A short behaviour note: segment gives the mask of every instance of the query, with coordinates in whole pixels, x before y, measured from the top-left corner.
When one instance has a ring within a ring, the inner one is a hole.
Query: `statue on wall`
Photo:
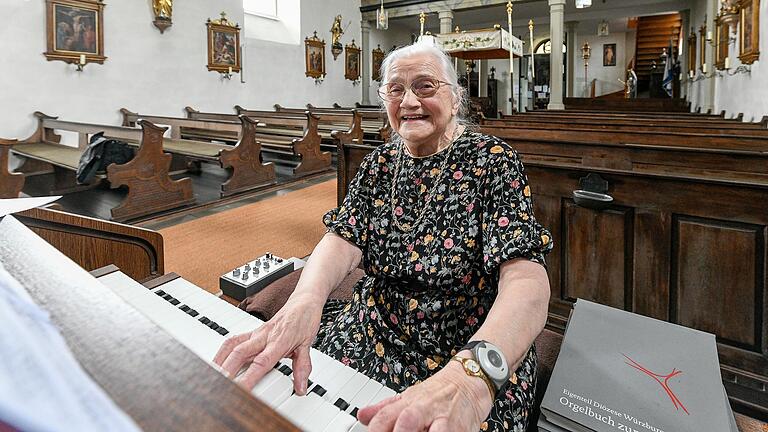
[[[155,16],[154,25],[163,33],[165,29],[172,25],[172,16],[173,0],[152,0],[153,8]]]
[[[330,31],[332,34],[332,44],[340,43],[340,38],[344,32],[341,26],[342,24],[342,15],[337,15],[334,20],[332,27]]]

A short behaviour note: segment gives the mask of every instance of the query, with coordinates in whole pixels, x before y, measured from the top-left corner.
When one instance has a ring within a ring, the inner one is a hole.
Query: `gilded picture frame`
[[[718,19],[715,23],[716,27],[716,36],[715,57],[714,66],[717,70],[721,70],[725,69],[726,58],[728,57],[729,51],[729,25]]]
[[[372,50],[372,81],[381,82],[382,79],[381,74],[381,68],[383,61],[385,57],[385,54],[378,45],[377,48]]]
[[[46,0],[46,14],[47,50],[44,54],[48,61],[60,60],[69,63],[80,63],[82,58],[85,62],[102,64],[107,59],[104,55],[103,28],[103,10],[105,5],[99,0]]]
[[[207,56],[208,60],[207,67],[208,71],[225,72],[233,73],[241,71],[240,34],[240,28],[238,24],[230,22],[223,12],[221,18],[216,20],[208,19],[206,23],[207,31]]]
[[[707,39],[706,41],[707,33],[707,28],[706,23],[700,27],[699,32],[699,37],[700,41],[699,48],[699,68],[702,72],[706,72],[705,70],[706,56],[706,51]]]
[[[695,73],[697,65],[696,66],[697,46],[697,37],[692,27],[691,32],[688,38],[688,42],[687,46],[688,52],[688,58],[687,69],[689,73]]]
[[[739,5],[740,9],[740,31],[739,44],[740,42],[739,59],[744,64],[750,64],[759,59],[759,20],[760,0],[741,0]]]
[[[345,46],[345,79],[353,81],[358,81],[360,78],[360,56],[361,50],[355,45],[353,39],[352,43]]]
[[[309,37],[305,38],[305,61],[306,69],[305,76],[317,79],[324,78],[326,74],[325,61],[325,41],[318,38],[315,30],[313,37]]]

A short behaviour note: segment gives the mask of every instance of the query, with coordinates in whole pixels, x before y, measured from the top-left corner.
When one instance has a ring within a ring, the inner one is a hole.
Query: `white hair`
[[[466,117],[468,109],[468,98],[467,93],[463,87],[458,82],[458,77],[454,67],[452,58],[444,51],[430,42],[424,42],[418,42],[398,48],[388,54],[383,61],[381,66],[380,75],[382,78],[382,83],[387,83],[390,66],[397,60],[425,54],[431,56],[435,59],[442,70],[444,81],[450,84],[451,92],[458,102],[459,108],[456,117],[457,124],[471,125],[471,122]]]

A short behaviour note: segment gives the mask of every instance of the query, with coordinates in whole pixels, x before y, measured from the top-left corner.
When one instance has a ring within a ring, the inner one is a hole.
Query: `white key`
[[[349,404],[351,408],[353,408],[350,403],[357,394],[365,385],[371,379],[360,372],[356,372],[354,376],[345,384],[337,394],[335,398],[341,398]]]
[[[382,386],[375,396],[369,401],[367,405],[374,405],[384,400],[397,394],[398,393],[386,386]],[[364,408],[361,405],[360,408]]]
[[[341,411],[336,407],[323,399],[325,402],[312,412],[308,412],[306,415],[302,414],[302,419],[298,426],[303,430],[307,432],[323,432],[328,426]]]
[[[368,427],[359,422],[356,422],[349,430],[349,432],[366,432]]]
[[[358,421],[346,412],[340,411],[333,419],[323,430],[325,432],[346,432]]]
[[[350,400],[348,402],[350,406],[346,411],[351,413],[353,409],[362,408],[369,405],[370,402],[384,386],[376,380],[369,379],[354,397]]]
[[[300,423],[300,419],[309,412],[313,412],[323,404],[327,404],[326,400],[314,393],[308,393],[304,396],[300,396],[295,394],[292,395],[276,408],[276,411],[295,423]]]

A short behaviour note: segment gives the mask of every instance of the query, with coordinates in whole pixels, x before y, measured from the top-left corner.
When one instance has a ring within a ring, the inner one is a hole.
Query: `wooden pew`
[[[342,205],[343,201],[346,196],[349,184],[356,174],[365,156],[376,148],[376,145],[364,143],[345,143],[339,142],[337,153],[338,157],[337,170],[337,202],[338,206]]]
[[[656,112],[660,111],[677,112],[690,112],[690,103],[682,99],[675,99],[667,98],[663,99],[657,98],[623,99],[599,98],[568,97],[563,99],[566,110],[576,109],[597,111],[608,110],[623,110],[633,112]]]
[[[135,280],[143,281],[164,275],[164,249],[162,235],[156,231],[129,225],[82,216],[55,209],[55,202],[51,207],[32,209],[12,215],[17,219],[80,266],[89,271],[112,264],[117,265],[125,273]]]
[[[610,118],[554,118],[527,116],[518,116],[512,119],[483,119],[481,123],[485,126],[492,126],[518,128],[574,130],[589,130],[598,129],[606,131],[636,131],[643,130],[661,132],[694,133],[712,135],[742,135],[768,138],[768,129],[747,127],[732,127],[740,124],[736,123],[720,126],[706,122],[696,123],[681,121],[672,122],[652,121],[637,121],[627,118],[614,119]]]
[[[308,103],[306,109],[298,108],[291,108],[283,107],[278,104],[274,104],[275,111],[283,113],[299,113],[307,110],[322,117],[323,114],[336,114],[351,113],[356,116],[360,116],[359,121],[364,139],[371,141],[377,141],[384,142],[389,139],[391,133],[386,113],[380,109],[351,109],[334,107],[328,108],[315,107]],[[355,134],[355,140],[359,134]]]
[[[603,114],[541,114],[536,112],[534,113],[517,114],[510,116],[503,116],[499,119],[484,119],[483,121],[511,122],[516,121],[536,121],[568,124],[569,122],[589,124],[629,123],[646,126],[668,126],[716,128],[731,129],[745,129],[766,130],[766,124],[762,122],[746,123],[737,120],[717,119],[707,119],[699,117],[637,117],[629,115]]]
[[[217,164],[228,171],[228,179],[221,185],[220,196],[227,196],[277,183],[275,169],[272,163],[261,163],[261,144],[255,139],[258,122],[244,116],[238,118],[238,124],[220,121],[208,121],[160,116],[149,116],[140,114],[121,108],[124,126],[134,127],[141,118],[157,124],[168,125],[171,129],[171,137],[163,140],[163,149],[168,152],[186,157],[192,160]],[[239,139],[234,147],[230,145],[181,138],[190,136],[213,138],[217,136]]]
[[[264,125],[256,129],[255,139],[261,143],[263,151],[267,151],[289,157],[292,162],[297,164],[293,169],[293,175],[302,176],[324,171],[331,169],[331,154],[320,149],[321,138],[318,132],[318,116],[307,112],[302,115],[281,115],[258,117],[246,116]],[[204,120],[233,121],[238,118],[236,114],[210,113],[198,111],[190,107],[185,107],[189,119]]]
[[[112,219],[120,221],[128,220],[187,205],[194,203],[191,179],[172,180],[168,173],[172,155],[163,153],[163,134],[166,130],[147,121],[140,121],[141,129],[62,121],[37,111],[35,115],[38,119],[38,129],[28,138],[13,146],[12,152],[28,161],[41,163],[54,173],[54,187],[53,194],[77,190],[75,176],[80,156],[88,143],[89,135],[103,131],[107,137],[140,142],[138,150],[131,161],[121,165],[113,164],[107,167],[106,178],[109,182],[111,188],[126,186],[129,191],[120,204],[111,210]],[[77,132],[79,147],[72,147],[60,144],[61,137],[55,130]],[[37,169],[30,165],[26,171]],[[27,164],[22,167],[22,173]]]
[[[593,134],[580,131],[533,138],[517,129],[496,127],[482,129],[505,140],[520,154],[530,181],[537,220],[551,231],[555,247],[547,259],[551,293],[547,326],[561,331],[565,328],[574,300],[579,297],[716,334],[722,377],[733,406],[762,418],[768,416],[768,359],[763,342],[768,335],[764,314],[768,304],[765,270],[768,266],[768,210],[768,141],[751,137],[733,138],[729,146],[726,137],[715,137],[717,146],[696,137],[685,143],[675,143],[668,135],[654,144],[633,144],[643,138],[631,139],[631,133],[624,133],[627,141],[593,139]],[[588,188],[601,184],[614,200],[604,209],[598,201],[576,202],[573,191]],[[356,171],[355,164],[370,150],[348,146],[347,167],[340,167],[339,181],[349,182]],[[746,146],[741,140],[752,141]]]
[[[9,170],[9,153],[11,148],[17,141],[0,138],[0,198],[4,199],[9,198],[17,198],[22,191],[25,180],[23,174],[19,173],[11,173]]]
[[[335,140],[338,139],[347,142],[359,141],[363,138],[363,133],[360,114],[349,111],[326,111],[324,110],[314,111],[309,110],[311,114],[317,116],[318,120],[318,132],[321,138],[321,145],[325,145],[326,148],[336,150]],[[240,115],[245,115],[252,118],[262,119],[301,116],[305,115],[308,110],[286,111],[285,109],[276,111],[254,110],[244,108],[235,104],[235,111]]]

